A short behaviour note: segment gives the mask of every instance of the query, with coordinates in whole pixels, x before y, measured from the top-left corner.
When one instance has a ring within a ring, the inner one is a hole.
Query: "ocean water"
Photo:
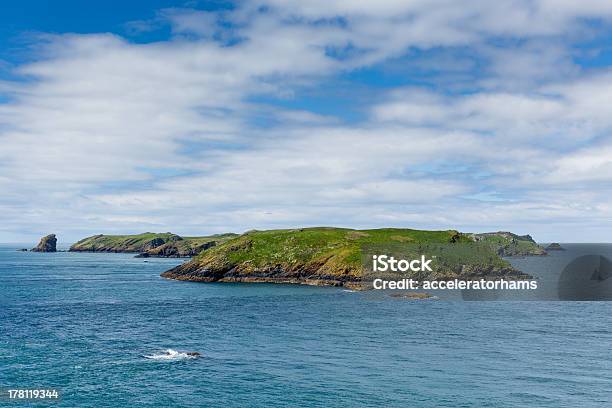
[[[159,273],[183,261],[174,259],[136,259],[130,254],[21,253],[13,246],[1,246],[0,251],[0,387],[30,388],[53,387],[60,391],[62,400],[39,405],[75,407],[290,407],[301,406],[324,407],[595,407],[612,406],[612,302],[510,301],[471,302],[441,299],[420,301],[393,298],[379,292],[351,292],[339,288],[257,284],[207,284],[171,281],[160,278]],[[573,257],[567,252],[550,255],[551,259],[525,258],[512,261],[550,281],[550,259],[562,266]],[[32,402],[22,403],[0,400],[0,406],[35,406]],[[200,352],[200,357],[187,356],[186,352]]]

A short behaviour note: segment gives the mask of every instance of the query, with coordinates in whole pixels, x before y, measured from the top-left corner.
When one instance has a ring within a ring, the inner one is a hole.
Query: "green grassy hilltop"
[[[428,249],[435,245],[447,246],[478,247],[478,257],[465,257],[465,264],[446,262],[444,270],[426,278],[481,276],[486,274],[524,276],[514,269],[487,245],[478,244],[472,237],[454,230],[442,231],[428,231],[390,228],[366,230],[321,227],[285,230],[251,231],[205,251],[190,261],[162,274],[165,278],[209,282],[220,281],[305,283],[310,284],[350,285],[362,280],[366,272],[362,260],[364,248],[394,244],[409,246],[418,245]]]
[[[499,232],[494,232],[474,234],[469,234],[470,238],[477,242],[478,242],[488,245],[492,250],[496,251],[499,256],[527,256],[546,255],[545,249],[537,244],[530,235],[519,235],[508,232],[501,231]]]
[[[118,252],[139,253],[145,256],[180,257],[187,257],[196,255],[203,250],[222,243],[239,235],[235,234],[222,234],[199,237],[182,237],[178,235],[170,233],[148,233],[132,235],[96,235],[82,239],[70,247],[70,251],[75,252]]]

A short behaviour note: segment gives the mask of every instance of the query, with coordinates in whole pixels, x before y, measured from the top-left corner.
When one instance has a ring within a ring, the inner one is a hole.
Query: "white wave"
[[[173,361],[191,359],[199,358],[200,354],[196,353],[181,352],[171,349],[167,349],[159,353],[148,355],[144,355],[144,358],[153,360],[166,361]]]

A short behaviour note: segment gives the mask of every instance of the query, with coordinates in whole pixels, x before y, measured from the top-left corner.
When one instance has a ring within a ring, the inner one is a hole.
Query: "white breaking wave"
[[[160,353],[148,355],[144,355],[144,358],[154,360],[169,361],[173,361],[189,359],[195,359],[200,355],[198,354],[189,353],[185,352],[181,352],[171,349],[166,349]]]

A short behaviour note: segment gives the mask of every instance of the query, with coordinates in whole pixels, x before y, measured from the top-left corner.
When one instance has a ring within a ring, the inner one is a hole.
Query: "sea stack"
[[[56,236],[55,234],[51,234],[42,238],[37,246],[30,251],[37,252],[55,252],[57,251],[56,246],[57,241]]]

